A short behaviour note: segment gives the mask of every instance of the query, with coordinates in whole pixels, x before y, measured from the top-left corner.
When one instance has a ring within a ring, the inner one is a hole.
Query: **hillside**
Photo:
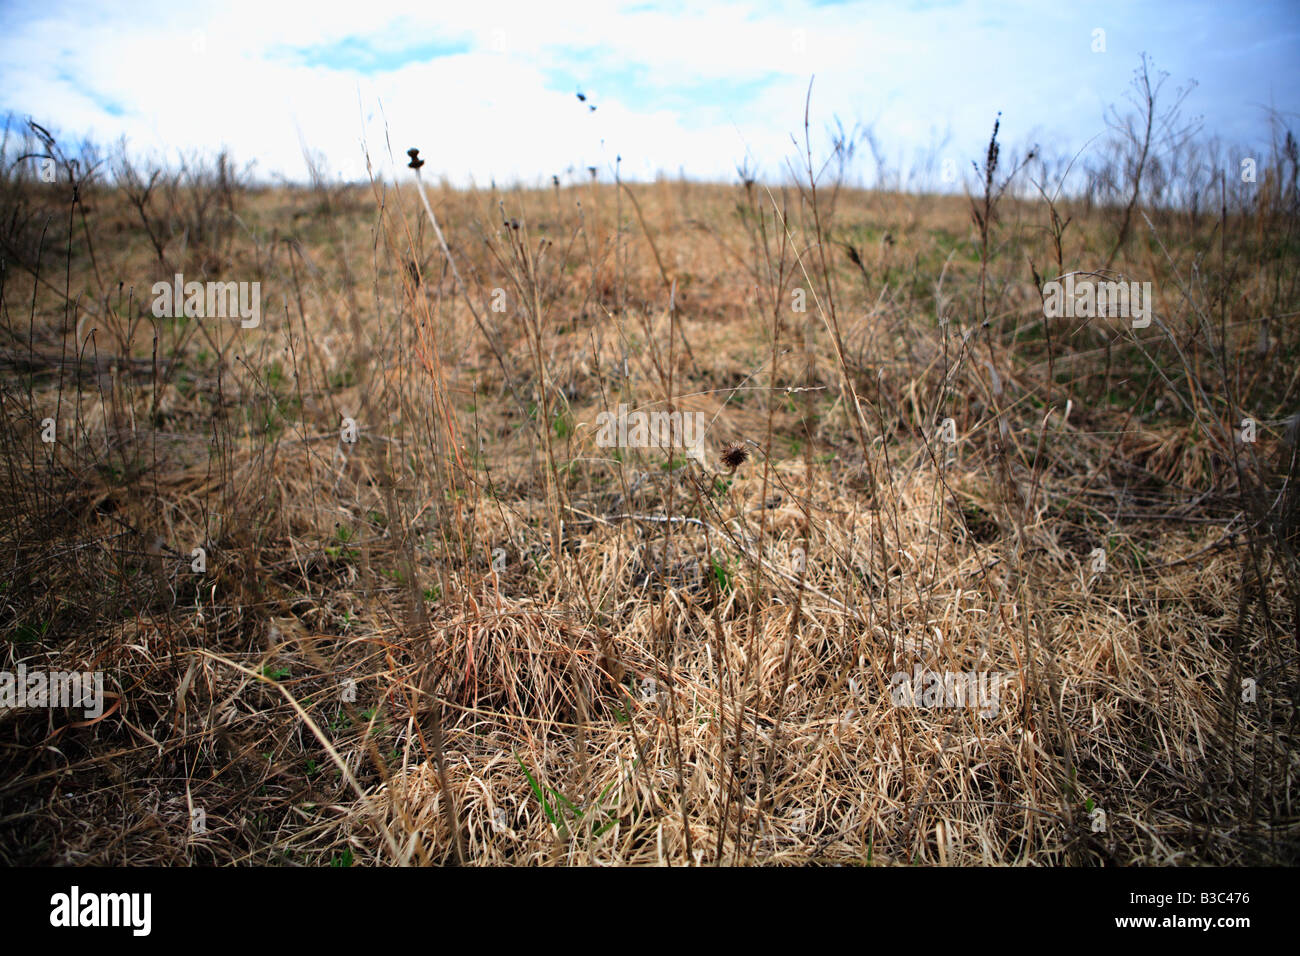
[[[1249,192],[1199,209],[1122,206],[996,190],[1013,169],[989,170],[990,196],[921,196],[816,184],[605,183],[540,190],[456,191],[424,183],[447,253],[410,173],[399,186],[249,189],[224,166],[151,179],[47,183],[11,174],[4,182],[0,447],[10,492],[0,505],[0,670],[100,672],[103,712],[21,706],[0,713],[0,859],[6,863],[195,864],[1295,864],[1300,633],[1296,437],[1300,299],[1294,170],[1279,162]],[[1094,307],[1046,317],[1047,285],[1133,281],[1130,314]],[[703,444],[650,447],[615,422],[621,408],[672,430],[700,423]],[[245,311],[213,318],[211,282],[240,283]],[[189,314],[187,282],[206,284]]]

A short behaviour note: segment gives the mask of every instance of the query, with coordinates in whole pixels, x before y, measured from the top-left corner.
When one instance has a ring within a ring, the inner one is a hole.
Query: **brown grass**
[[[1057,273],[1047,204],[1009,198],[981,205],[982,231],[964,199],[836,190],[833,213],[806,180],[782,190],[672,183],[496,193],[430,190],[449,260],[414,189],[253,191],[200,179],[134,204],[124,189],[7,182],[11,207],[62,210],[45,237],[10,228],[3,288],[3,548],[0,668],[99,669],[113,696],[102,720],[54,709],[0,712],[0,858],[8,863],[931,864],[1296,863],[1297,602],[1295,451],[1282,434],[1297,401],[1296,210],[1261,204],[1194,221],[1154,209],[1115,267],[1155,285],[1158,321],[1140,331],[1119,320],[1044,320],[1036,273]],[[618,406],[703,412],[711,422],[703,466],[663,450],[597,448],[596,415]],[[148,287],[179,270],[191,278],[262,282],[262,324],[152,318]],[[996,711],[894,706],[890,676],[918,668],[1004,678]],[[1097,269],[1116,240],[1111,212],[1074,209],[1061,254],[1065,271]],[[1243,413],[1260,423],[1255,445],[1231,439]],[[45,416],[58,416],[58,443],[40,441]],[[208,570],[192,573],[190,549],[204,545]],[[744,462],[718,460],[729,442],[749,452]],[[357,443],[339,440],[343,417],[356,419]]]

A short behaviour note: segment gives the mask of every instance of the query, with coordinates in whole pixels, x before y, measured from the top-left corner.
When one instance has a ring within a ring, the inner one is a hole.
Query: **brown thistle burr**
[[[738,468],[749,459],[749,449],[741,442],[731,442],[722,451],[720,457],[720,464],[727,469],[728,474],[734,474]]]

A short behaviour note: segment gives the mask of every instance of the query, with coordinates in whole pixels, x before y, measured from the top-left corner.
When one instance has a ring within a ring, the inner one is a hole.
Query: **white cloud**
[[[1019,0],[998,10],[999,21],[990,21],[981,3],[951,3],[900,12],[895,5],[773,6],[752,2],[703,5],[574,5],[566,10],[532,2],[434,3],[414,8],[403,2],[279,4],[237,0],[177,6],[151,1],[126,15],[84,3],[7,8],[0,43],[1,103],[63,132],[110,141],[126,135],[137,151],[182,152],[228,146],[239,161],[256,160],[260,174],[305,175],[300,142],[328,158],[328,169],[351,178],[364,177],[363,139],[377,165],[387,166],[385,133],[399,158],[410,144],[421,147],[429,173],[459,182],[543,178],[571,167],[608,166],[621,153],[626,174],[637,177],[652,169],[728,178],[747,148],[770,175],[791,152],[789,135],[802,132],[804,95],[814,72],[814,131],[831,119],[872,122],[888,157],[910,157],[952,129],[950,152],[964,170],[981,151],[995,114],[1002,109],[1005,138],[1013,144],[1035,128],[1062,152],[1072,151],[1103,128],[1103,107],[1121,98],[1141,48],[1183,78],[1210,57],[1179,44],[1178,21],[1159,11],[1138,16],[1119,5],[1080,11]],[[1179,7],[1181,18],[1199,23],[1197,44],[1216,44],[1221,80],[1201,108],[1243,133],[1250,104],[1268,100],[1270,89],[1251,79],[1294,52],[1293,42],[1251,54],[1241,25],[1204,24],[1213,7]],[[327,47],[360,37],[375,49],[392,51],[432,43],[466,46],[469,51],[370,75],[296,62],[285,50]],[[589,112],[556,76],[575,77],[599,109]],[[1296,79],[1280,75],[1272,94],[1294,108]],[[1089,50],[1093,26],[1105,25],[1109,50],[1100,56]]]

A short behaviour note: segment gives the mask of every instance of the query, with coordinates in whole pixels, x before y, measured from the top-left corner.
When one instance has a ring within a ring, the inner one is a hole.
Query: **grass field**
[[[916,195],[843,186],[809,154],[784,184],[592,183],[542,189],[455,191],[408,173],[398,185],[253,188],[227,164],[96,177],[61,162],[55,183],[10,165],[1,185],[0,462],[9,491],[0,504],[0,669],[102,673],[102,714],[55,706],[0,709],[0,861],[10,863],[133,864],[1295,864],[1300,856],[1296,739],[1300,685],[1300,535],[1296,427],[1300,396],[1300,237],[1293,139],[1248,184],[1211,178],[1196,206],[1034,192],[1031,166],[981,155],[971,196]],[[1045,317],[1046,284],[1066,275],[1150,283],[1148,324],[1115,315]],[[703,416],[703,452],[601,443],[601,415],[619,410]],[[158,313],[154,284],[258,282],[258,321]]]

